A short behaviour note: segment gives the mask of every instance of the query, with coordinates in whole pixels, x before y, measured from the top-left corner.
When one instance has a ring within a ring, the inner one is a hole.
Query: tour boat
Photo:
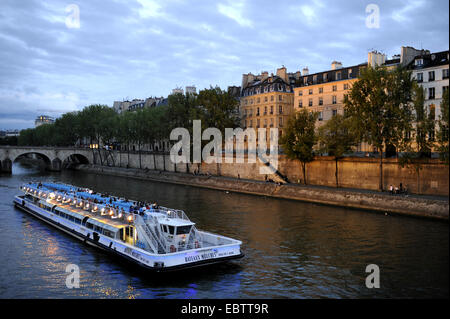
[[[127,259],[149,270],[162,271],[175,270],[222,262],[243,257],[241,250],[241,241],[197,229],[194,222],[190,221],[184,211],[159,206],[155,203],[149,204],[94,192],[93,190],[60,183],[39,182],[24,184],[20,188],[24,194],[15,197],[14,202],[15,206],[25,211],[86,243]]]

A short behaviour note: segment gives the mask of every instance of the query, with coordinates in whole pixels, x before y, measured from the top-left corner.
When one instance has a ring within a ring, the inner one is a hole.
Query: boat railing
[[[143,230],[145,234],[141,237],[146,237],[147,241],[150,241],[148,245],[152,247],[150,248],[156,253],[166,252],[166,247],[165,243],[162,242],[161,238],[156,235],[152,229],[151,225],[145,222],[145,221],[141,216],[137,215],[135,217],[134,225]]]
[[[190,233],[188,242],[186,246],[186,250],[187,249],[201,248],[203,245],[203,238],[201,234],[196,228],[197,227],[193,226]]]
[[[162,212],[166,213],[168,218],[173,218],[182,219],[187,221],[191,221],[190,220],[187,216],[184,211],[160,206],[159,205],[158,209],[161,213]]]

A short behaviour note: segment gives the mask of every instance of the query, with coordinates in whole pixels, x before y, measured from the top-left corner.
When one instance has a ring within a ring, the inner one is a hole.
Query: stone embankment
[[[197,175],[181,173],[113,167],[109,167],[93,165],[78,165],[76,169],[81,171],[155,181],[173,183],[220,190],[280,198],[329,205],[387,213],[429,218],[448,221],[449,217],[449,201],[446,197],[435,198],[428,196],[393,195],[363,190],[334,189],[327,187],[305,186],[290,184],[280,185],[273,183],[224,177]]]

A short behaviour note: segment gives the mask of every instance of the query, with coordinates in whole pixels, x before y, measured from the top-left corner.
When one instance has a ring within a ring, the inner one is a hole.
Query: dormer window
[[[423,64],[423,59],[416,59],[415,61],[415,65],[418,66],[422,66]]]

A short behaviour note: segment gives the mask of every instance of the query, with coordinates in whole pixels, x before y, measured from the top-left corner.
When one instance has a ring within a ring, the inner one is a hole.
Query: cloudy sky
[[[177,86],[196,85],[197,89],[218,85],[225,90],[228,85],[240,85],[243,73],[276,72],[276,68],[285,65],[290,73],[308,66],[311,73],[329,69],[331,61],[337,60],[348,66],[366,62],[368,50],[376,49],[390,56],[400,53],[401,45],[438,51],[449,50],[449,2],[445,0],[348,0],[344,1],[328,0],[218,0],[114,0],[54,1],[32,0],[0,0],[0,129],[20,129],[34,126],[34,118],[41,113],[57,117],[62,113],[81,109],[86,105],[100,103],[112,106],[113,100],[166,96]],[[366,21],[377,12],[365,9],[371,4],[376,4],[379,10],[379,28],[374,19],[368,28]],[[75,17],[79,8],[79,28]]]

